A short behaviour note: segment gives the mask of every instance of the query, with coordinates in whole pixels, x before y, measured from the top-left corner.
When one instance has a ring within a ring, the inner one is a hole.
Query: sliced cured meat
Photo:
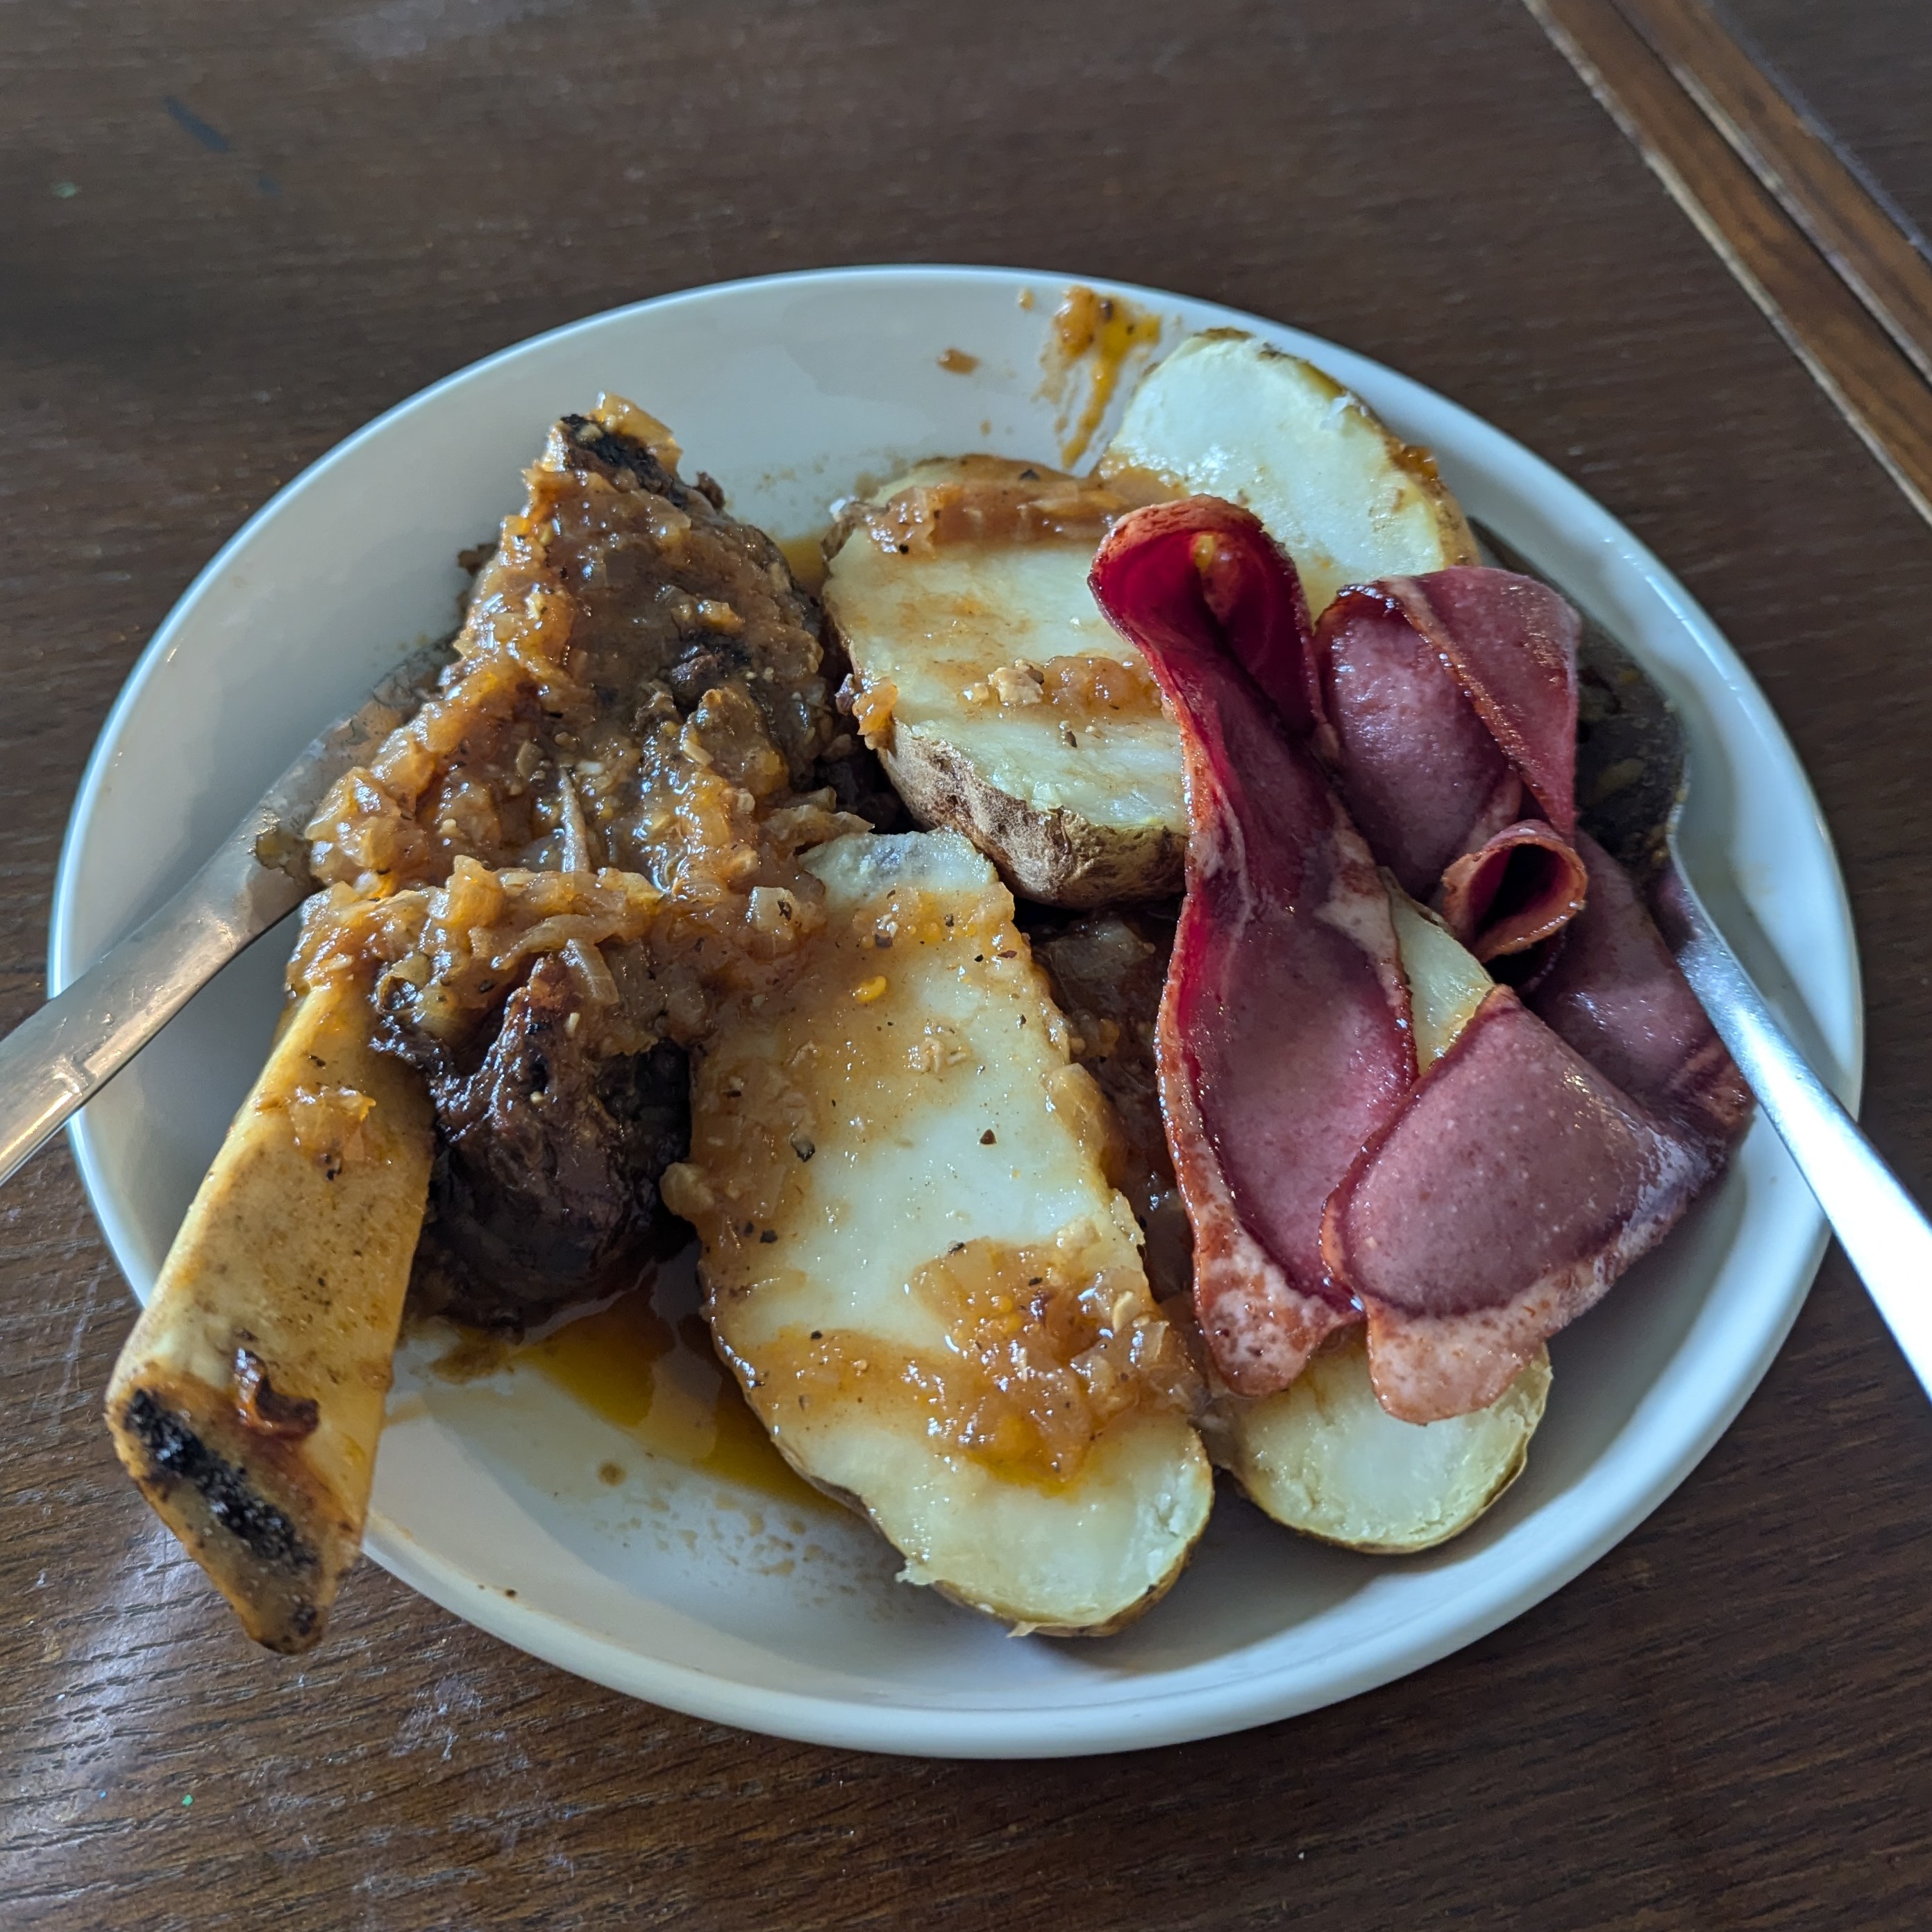
[[[1546,822],[1527,819],[1506,826],[1451,863],[1443,874],[1436,901],[1447,925],[1485,963],[1505,958],[1520,968],[1523,956],[1562,932],[1584,908],[1588,888],[1587,868],[1574,848],[1562,842]]]
[[[1250,514],[1214,498],[1196,497],[1147,510],[1136,542],[1172,544],[1175,534],[1185,532],[1200,596],[1221,638],[1269,702],[1282,724],[1298,741],[1310,742],[1324,760],[1333,752],[1332,732],[1326,718],[1306,598],[1294,564]],[[1178,553],[1162,551],[1169,563]]]
[[[1324,1252],[1333,1274],[1352,1288],[1366,1312],[1372,1378],[1378,1400],[1397,1418],[1420,1424],[1468,1412],[1494,1402],[1545,1339],[1591,1306],[1630,1262],[1661,1240],[1713,1170],[1709,1156],[1640,1106],[1526,1008],[1509,988],[1498,987],[1417,1088],[1406,1106],[1336,1192],[1324,1218]]]
[[[1526,1003],[1574,1048],[1631,1097],[1714,1150],[1735,1141],[1748,1121],[1753,1103],[1749,1090],[1670,953],[1628,871],[1586,834],[1578,832],[1576,849],[1588,869],[1588,893],[1584,910],[1569,928],[1553,964]]]
[[[1574,832],[1575,749],[1578,704],[1576,664],[1581,626],[1575,610],[1560,595],[1536,579],[1485,566],[1459,566],[1417,577],[1390,578],[1382,586],[1400,605],[1420,634],[1436,651],[1552,826],[1567,839]]]
[[[1317,746],[1334,766],[1340,794],[1375,851],[1413,896],[1435,900],[1462,940],[1483,960],[1522,952],[1548,938],[1581,908],[1586,879],[1573,848],[1578,620],[1570,605],[1545,585],[1513,573],[1473,566],[1346,588],[1321,616],[1315,653],[1327,736]]]
[[[1169,1144],[1196,1240],[1197,1311],[1219,1371],[1243,1395],[1282,1388],[1324,1336],[1364,1312],[1376,1392],[1392,1414],[1423,1423],[1490,1404],[1550,1335],[1581,1313],[1669,1228],[1719,1166],[1750,1101],[1626,873],[1574,826],[1575,614],[1544,586],[1502,572],[1462,569],[1345,591],[1310,638],[1288,564],[1243,512],[1198,499],[1136,514],[1103,544],[1092,579],[1100,608],[1145,652],[1182,733],[1190,813],[1187,884],[1155,1042]],[[1371,869],[1370,848],[1409,890],[1432,895],[1450,926],[1534,992],[1497,988],[1419,1084],[1387,900]],[[1335,772],[1339,800],[1308,752]]]
[[[1416,1076],[1407,999],[1386,895],[1369,853],[1310,754],[1276,712],[1308,692],[1296,676],[1298,642],[1306,662],[1306,632],[1292,567],[1249,514],[1214,500],[1195,499],[1135,512],[1118,524],[1096,555],[1091,582],[1100,608],[1146,655],[1182,734],[1190,823],[1186,888],[1156,1030],[1160,1085],[1175,1172],[1194,1232],[1196,1309],[1218,1370],[1237,1392],[1260,1395],[1287,1386],[1324,1336],[1358,1317],[1348,1294],[1330,1276],[1320,1247],[1323,1206],[1366,1142],[1394,1117]],[[1268,676],[1273,704],[1242,664]]]
[[[1455,858],[1520,817],[1524,790],[1520,778],[1432,646],[1410,621],[1400,602],[1378,586],[1346,589],[1321,616],[1316,637],[1326,706],[1336,736],[1336,783],[1356,823],[1376,853],[1412,897],[1427,900]]]

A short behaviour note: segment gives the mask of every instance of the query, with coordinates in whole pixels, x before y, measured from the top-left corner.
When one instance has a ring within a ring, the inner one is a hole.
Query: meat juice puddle
[[[800,536],[773,539],[800,588],[815,597],[823,590],[828,572],[822,544],[830,529],[829,526]]]
[[[820,1513],[834,1508],[786,1463],[712,1346],[688,1250],[664,1264],[654,1284],[625,1292],[612,1301],[572,1316],[523,1342],[508,1346],[487,1336],[466,1333],[434,1366],[443,1379],[460,1382],[502,1369],[532,1370],[634,1442],[646,1455],[724,1480],[790,1507]],[[619,1462],[607,1460],[597,1471],[600,1480],[614,1488],[628,1474]]]

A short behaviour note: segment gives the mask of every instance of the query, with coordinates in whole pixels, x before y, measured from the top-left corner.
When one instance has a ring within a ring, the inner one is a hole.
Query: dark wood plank
[[[1871,1131],[1916,1186],[1932,1179],[1932,987],[1922,964],[1932,867],[1923,811],[1932,692],[1922,672],[1932,550],[1922,524],[1514,0],[1442,10],[1384,0],[1042,9],[1010,0],[939,12],[853,1],[631,8],[614,0],[159,0],[108,16],[80,0],[48,0],[0,30],[12,114],[0,139],[0,1024],[34,998],[59,830],[92,736],[140,645],[219,541],[298,466],[419,384],[535,329],[682,284],[824,262],[941,257],[1054,265],[1188,289],[1282,316],[1382,357],[1460,398],[1574,474],[1672,562],[1738,644],[1793,731],[1840,842],[1867,952]],[[1922,1820],[1932,1804],[1932,1552],[1921,1529],[1932,1465],[1924,1406],[1843,1266],[1831,1264],[1764,1389],[1683,1490],[1594,1570],[1501,1634],[1406,1682],[1298,1722],[1181,1750],[1081,1763],[988,1766],[887,1760],[752,1738],[626,1702],[508,1652],[368,1570],[353,1579],[329,1647],[298,1663],[255,1654],[117,1474],[96,1408],[130,1307],[58,1150],[0,1196],[0,1390],[10,1449],[0,1514],[0,1924],[36,1928],[1234,1928],[1490,1924],[1570,1928],[1917,1928],[1932,1874]],[[166,108],[170,94],[229,145],[211,148]]]
[[[1723,0],[1724,15],[1757,61],[1775,70],[1786,90],[1796,95],[1832,131],[1878,195],[1922,238],[1932,232],[1932,11],[1917,0],[1862,0],[1851,8],[1821,6],[1814,0]]]
[[[1527,3],[1676,200],[1922,516],[1932,523],[1932,391],[1882,322],[1868,308],[1677,79],[1616,0],[1527,0]],[[1662,7],[1644,19],[1654,22],[1669,16]],[[1680,16],[1678,38],[1690,36]]]
[[[1862,178],[1852,160],[1769,68],[1757,62],[1702,0],[1618,0],[1622,10],[1683,87],[1924,376],[1932,380],[1932,267],[1910,232]]]

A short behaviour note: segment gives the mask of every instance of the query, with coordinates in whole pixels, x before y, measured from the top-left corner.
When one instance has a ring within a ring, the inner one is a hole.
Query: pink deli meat
[[[1720,1149],[1735,1139],[1747,1123],[1753,1102],[1748,1088],[1674,960],[1628,872],[1586,835],[1579,832],[1575,843],[1588,872],[1588,898],[1550,970],[1526,1001],[1533,1011],[1604,1075],[1687,1137]]]
[[[1643,1109],[1527,1010],[1508,988],[1498,987],[1417,1088],[1412,1100],[1328,1204],[1324,1243],[1332,1268],[1349,1282],[1366,1313],[1371,1378],[1382,1405],[1396,1418],[1420,1424],[1468,1412],[1496,1401],[1544,1340],[1592,1306],[1629,1264],[1662,1238],[1713,1171],[1710,1154]]]
[[[1492,1402],[1546,1337],[1593,1304],[1633,1260],[1660,1240],[1722,1163],[1749,1114],[1750,1097],[1623,869],[1575,826],[1575,616],[1552,592],[1508,573],[1463,569],[1345,590],[1311,638],[1294,568],[1246,512],[1198,498],[1136,512],[1117,526],[1096,559],[1092,586],[1102,609],[1147,655],[1183,736],[1190,825],[1187,884],[1156,1034],[1162,1100],[1177,1174],[1196,1239],[1196,1310],[1220,1374],[1243,1394],[1285,1387],[1326,1334],[1365,1317],[1376,1394],[1391,1414],[1424,1423]],[[1540,946],[1532,991],[1496,988],[1445,1054],[1417,1082],[1406,998],[1377,861],[1497,954]]]
[[[1190,827],[1186,888],[1159,1017],[1156,1047],[1162,1102],[1176,1174],[1194,1233],[1196,1310],[1218,1370],[1238,1392],[1263,1394],[1287,1386],[1324,1336],[1360,1314],[1325,1266],[1320,1244],[1323,1207],[1366,1143],[1396,1117],[1416,1077],[1408,999],[1385,892],[1370,854],[1300,739],[1316,724],[1305,608],[1294,570],[1250,514],[1216,500],[1196,499],[1136,511],[1116,526],[1096,557],[1090,583],[1101,609],[1146,655],[1183,738]]]
[[[1484,961],[1525,952],[1550,939],[1582,907],[1586,871],[1573,846],[1578,620],[1568,603],[1536,580],[1499,570],[1460,567],[1345,589],[1320,618],[1315,646],[1324,728],[1318,742],[1346,804],[1373,850],[1412,896],[1436,904],[1456,934]]]
[[[1542,1341],[1592,1306],[1629,1264],[1657,1243],[1724,1164],[1752,1108],[1750,1092],[1671,956],[1628,872],[1586,834],[1576,847],[1589,872],[1588,899],[1526,1005],[1499,987],[1420,1084],[1401,1114],[1330,1199],[1324,1227],[1324,1258],[1366,1310],[1372,1381],[1385,1408],[1402,1419],[1424,1423],[1493,1402]]]

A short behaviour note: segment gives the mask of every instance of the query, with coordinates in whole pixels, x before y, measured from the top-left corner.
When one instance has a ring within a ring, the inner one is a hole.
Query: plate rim
[[[1400,1644],[1372,1641],[1312,1692],[1266,1696],[1266,1681],[1184,1685],[1095,1705],[1076,1720],[1057,1704],[1040,1711],[920,1702],[902,1693],[878,1702],[769,1688],[632,1650],[551,1611],[528,1610],[432,1551],[402,1526],[372,1510],[366,1552],[400,1581],[503,1642],[614,1690],[712,1721],[829,1746],[931,1756],[1023,1758],[1090,1754],[1193,1741],[1301,1714],[1412,1674],[1494,1631],[1574,1580],[1652,1514],[1699,1465],[1756,1389],[1802,1306],[1830,1238],[1820,1212],[1809,1241],[1794,1245],[1794,1286],[1732,1376],[1724,1398],[1610,1516],[1542,1544],[1542,1558],[1518,1574],[1480,1579],[1405,1627]],[[878,263],[744,277],[671,291],[595,313],[500,348],[397,401],[324,452],[260,506],[223,543],[176,601],[130,670],[92,748],[63,836],[50,910],[46,980],[51,995],[83,968],[76,947],[77,878],[94,812],[130,724],[178,637],[263,523],[285,514],[322,476],[410,414],[501,364],[631,316],[742,293],[916,280],[1058,286],[1084,281],[1148,305],[1214,312],[1214,326],[1236,326],[1358,368],[1451,415],[1462,433],[1500,450],[1571,523],[1591,526],[1660,596],[1701,652],[1716,666],[1765,746],[1796,779],[1795,798],[1814,827],[1843,949],[1850,1044],[1836,1086],[1855,1114],[1863,1078],[1866,1019],[1859,951],[1841,865],[1808,772],[1750,668],[1677,578],[1618,518],[1536,452],[1450,398],[1385,363],[1292,325],[1205,299],[1106,276],[964,264]],[[68,1126],[70,1142],[88,1203],[124,1278],[130,1281],[118,1204],[82,1110]]]

